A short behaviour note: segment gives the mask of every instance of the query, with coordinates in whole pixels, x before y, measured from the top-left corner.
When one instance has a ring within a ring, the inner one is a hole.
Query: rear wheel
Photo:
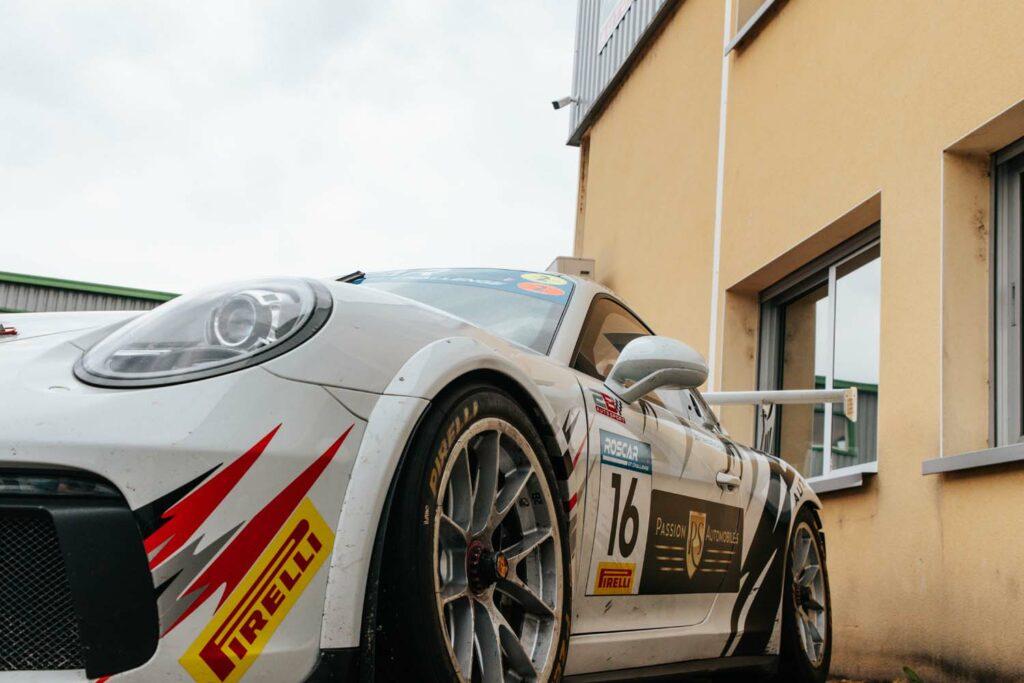
[[[791,537],[787,559],[786,586],[783,596],[783,620],[779,680],[819,683],[826,681],[829,668],[832,645],[831,607],[828,579],[819,522],[808,509],[804,507],[797,516]]]
[[[468,385],[435,405],[419,430],[399,477],[384,547],[380,612],[381,667],[389,679],[415,672],[418,680],[506,681],[555,680],[562,674],[569,633],[569,574],[565,513],[542,441],[523,410],[506,393],[484,385]]]

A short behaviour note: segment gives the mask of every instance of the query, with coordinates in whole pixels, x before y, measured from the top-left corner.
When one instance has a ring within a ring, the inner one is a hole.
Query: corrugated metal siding
[[[0,282],[0,310],[32,312],[63,311],[128,310],[149,310],[162,303],[158,301],[76,291],[53,287],[43,287],[23,284]]]
[[[642,38],[663,9],[676,0],[633,0],[630,7],[600,52],[598,43],[601,23],[600,0],[580,0],[578,9],[572,95],[577,99],[570,111],[570,144],[578,144],[586,118],[627,61]]]

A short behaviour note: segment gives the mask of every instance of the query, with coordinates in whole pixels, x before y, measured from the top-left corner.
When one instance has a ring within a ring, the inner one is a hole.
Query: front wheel
[[[783,620],[779,680],[807,683],[822,683],[826,680],[830,663],[832,644],[831,606],[827,571],[819,521],[807,508],[803,508],[795,520],[787,558],[786,586],[783,595]]]
[[[384,547],[379,622],[384,674],[406,676],[414,670],[418,680],[482,682],[558,680],[564,667],[569,633],[569,560],[565,512],[543,443],[524,411],[505,392],[483,385],[470,385],[437,402],[418,431],[398,479]]]

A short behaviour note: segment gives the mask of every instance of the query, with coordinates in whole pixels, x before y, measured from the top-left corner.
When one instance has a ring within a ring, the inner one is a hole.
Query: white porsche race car
[[[281,278],[234,284],[180,297],[148,313],[5,314],[0,353],[0,681],[232,681],[424,680],[429,681],[631,680],[653,675],[740,669],[800,681],[824,681],[833,638],[819,501],[793,467],[729,439],[697,390],[708,374],[703,358],[680,342],[657,336],[610,292],[591,282],[550,274],[480,268],[355,274],[336,280]]]

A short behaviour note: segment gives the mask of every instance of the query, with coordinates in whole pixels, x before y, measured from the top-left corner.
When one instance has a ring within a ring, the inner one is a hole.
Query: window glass
[[[445,311],[492,333],[541,353],[547,353],[573,289],[572,281],[554,274],[494,269],[429,269],[371,273],[353,282],[393,293]]]
[[[601,297],[594,301],[583,328],[573,366],[577,370],[598,379],[605,380],[624,346],[637,337],[650,335],[652,333],[628,311],[611,299]]]
[[[737,19],[736,26],[737,30],[742,29],[761,6],[765,4],[766,0],[737,0],[736,6],[737,12]]]
[[[631,313],[613,300],[602,297],[595,300],[582,330],[577,352],[572,365],[574,369],[601,380],[606,378],[625,345],[637,337],[647,336],[652,333]],[[643,398],[692,423],[713,430],[719,430],[717,420],[698,393],[685,390],[675,390],[661,388],[648,394]]]
[[[817,386],[816,377],[826,375],[827,351],[828,285],[825,283],[784,306],[781,383],[781,389],[809,389]],[[823,413],[816,410],[820,406],[810,405],[780,405],[779,452],[805,477],[822,474]]]
[[[864,237],[856,247],[840,248],[836,255],[762,303],[762,389],[806,390],[858,388],[857,423],[849,421],[843,413],[842,404],[790,405],[778,406],[776,427],[776,452],[809,478],[877,460],[877,410],[879,390],[879,362],[881,279],[880,246]]]
[[[1001,446],[1024,442],[1024,340],[1022,336],[1022,286],[1024,271],[1022,223],[1024,196],[1022,189],[1024,182],[1024,142],[1018,142],[997,156],[994,215],[995,240],[991,263],[995,273],[994,290],[992,294],[995,321],[994,370],[991,378],[995,412],[994,445]]]
[[[835,285],[835,338],[832,383],[833,388],[842,389],[854,386],[858,389],[858,423],[852,423],[845,418],[839,405],[834,406],[832,437],[832,469],[876,461],[876,435],[879,362],[880,322],[880,249],[876,246],[837,266]]]

